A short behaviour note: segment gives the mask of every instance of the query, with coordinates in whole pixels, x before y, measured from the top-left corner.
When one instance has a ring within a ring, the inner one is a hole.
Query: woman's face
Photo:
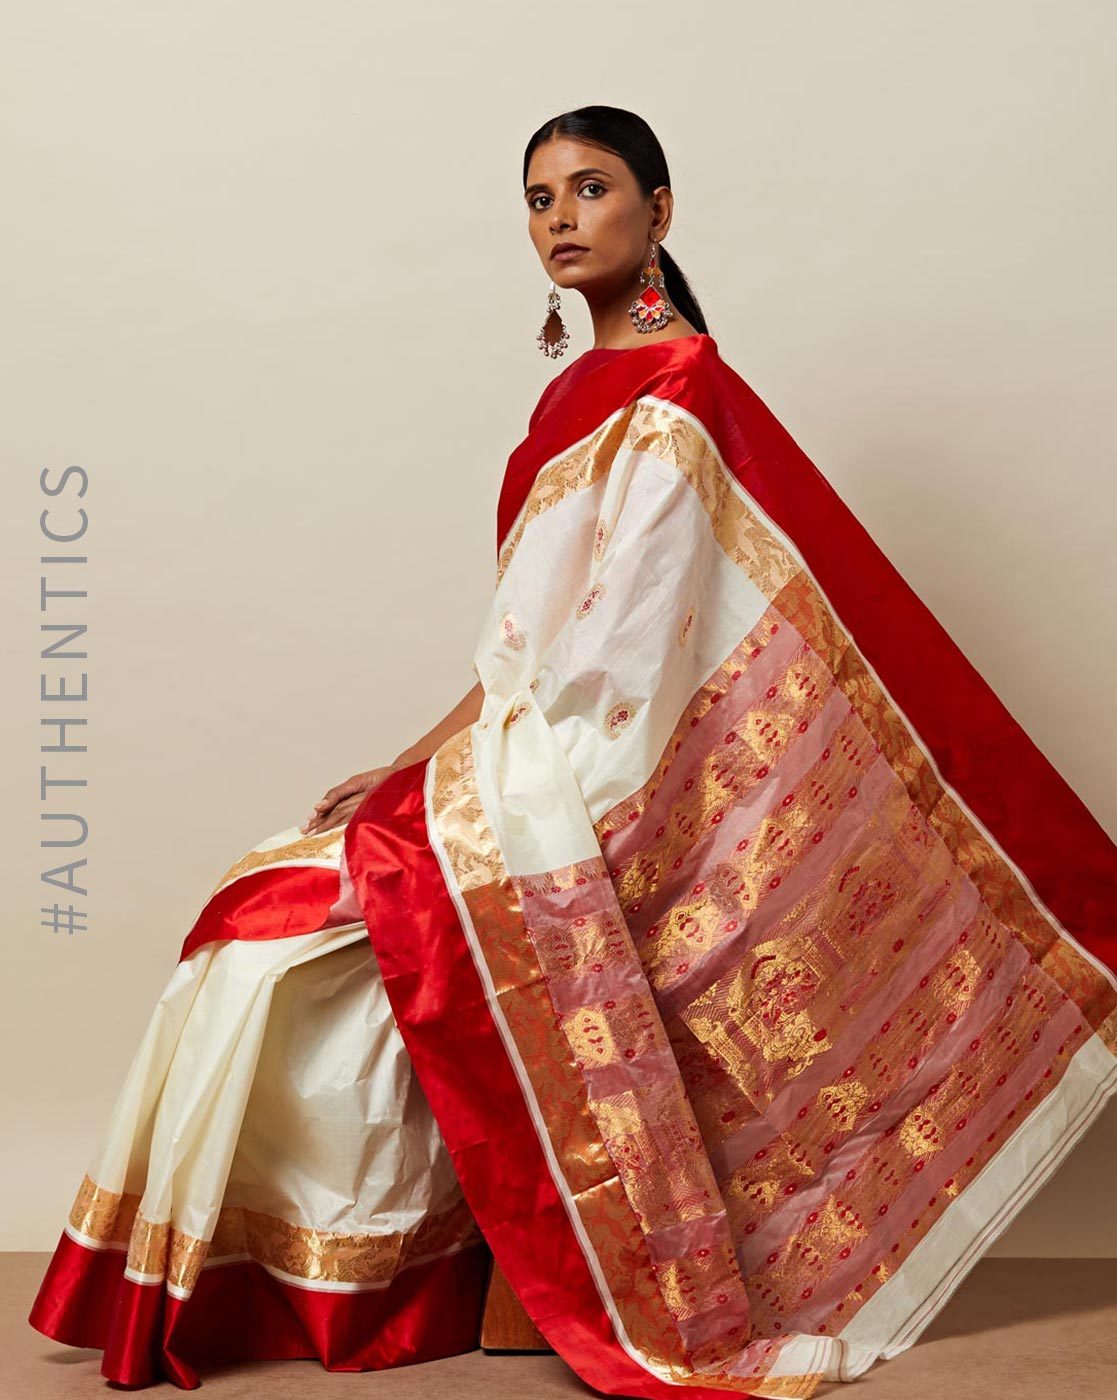
[[[642,194],[629,167],[619,156],[568,137],[555,137],[537,147],[530,160],[525,191],[530,236],[548,275],[558,287],[607,290],[630,285],[649,254],[652,231],[661,241],[670,222],[671,192],[667,186],[658,187],[650,199]],[[563,243],[577,244],[586,250],[566,260],[552,256],[554,248]]]

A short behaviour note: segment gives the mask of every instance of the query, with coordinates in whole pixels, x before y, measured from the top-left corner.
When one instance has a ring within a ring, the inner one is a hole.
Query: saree
[[[1063,1161],[1117,1089],[1117,847],[771,412],[704,335],[583,354],[547,385],[507,466],[498,499],[496,588],[473,658],[485,695],[479,719],[369,792],[344,828],[306,839],[290,828],[241,858],[202,910],[114,1113],[108,1146],[84,1179],[29,1320],[56,1339],[107,1348],[103,1373],[141,1383],[159,1373],[192,1387],[202,1360],[316,1354],[330,1370],[403,1364],[474,1348],[489,1266],[494,1260],[546,1341],[585,1382],[604,1394],[808,1397],[912,1346],[977,1261]],[[290,977],[297,1009],[285,1018],[272,1010]]]

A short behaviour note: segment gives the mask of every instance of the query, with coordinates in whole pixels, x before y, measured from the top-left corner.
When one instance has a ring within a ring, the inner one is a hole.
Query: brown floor
[[[1117,1397],[1117,1260],[1028,1260],[993,1257],[979,1262],[914,1347],[890,1361],[878,1363],[855,1382],[822,1386],[816,1395],[861,1397],[865,1400],[1113,1400]],[[462,1400],[546,1400],[551,1397],[595,1394],[555,1355],[501,1355],[477,1351],[445,1360],[384,1371],[352,1374],[325,1372],[316,1360],[304,1360],[232,1366],[202,1373],[202,1390],[211,1397],[321,1397],[326,1400],[365,1394],[384,1400],[436,1396]],[[100,1352],[63,1347],[31,1329],[25,1318],[48,1258],[48,1254],[0,1253],[0,1396],[5,1400],[67,1400],[117,1393],[100,1375]],[[176,1389],[165,1381],[151,1393],[171,1395]]]

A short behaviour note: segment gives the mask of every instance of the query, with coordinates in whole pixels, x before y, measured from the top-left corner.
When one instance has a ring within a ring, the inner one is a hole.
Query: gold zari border
[[[127,1268],[132,1272],[157,1277],[186,1294],[193,1290],[204,1262],[215,1263],[228,1256],[249,1257],[258,1263],[311,1283],[386,1286],[405,1264],[449,1250],[483,1242],[483,1236],[463,1198],[443,1212],[429,1214],[412,1230],[348,1234],[299,1226],[269,1214],[234,1205],[221,1208],[211,1240],[201,1240],[165,1222],[150,1222],[139,1212],[140,1194],[108,1191],[85,1175],[67,1219],[72,1230],[102,1245],[127,1248]]]

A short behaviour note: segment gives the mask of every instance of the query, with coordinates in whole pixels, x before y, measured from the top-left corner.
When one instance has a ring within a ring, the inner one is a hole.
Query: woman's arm
[[[413,745],[403,751],[392,761],[391,768],[396,769],[431,756],[444,741],[479,718],[484,700],[484,688],[479,680],[446,716]]]
[[[484,689],[479,680],[443,719],[411,746],[403,751],[388,765],[356,774],[328,790],[299,829],[306,834],[316,834],[347,821],[368,792],[396,770],[431,756],[444,741],[479,718],[484,700]]]

